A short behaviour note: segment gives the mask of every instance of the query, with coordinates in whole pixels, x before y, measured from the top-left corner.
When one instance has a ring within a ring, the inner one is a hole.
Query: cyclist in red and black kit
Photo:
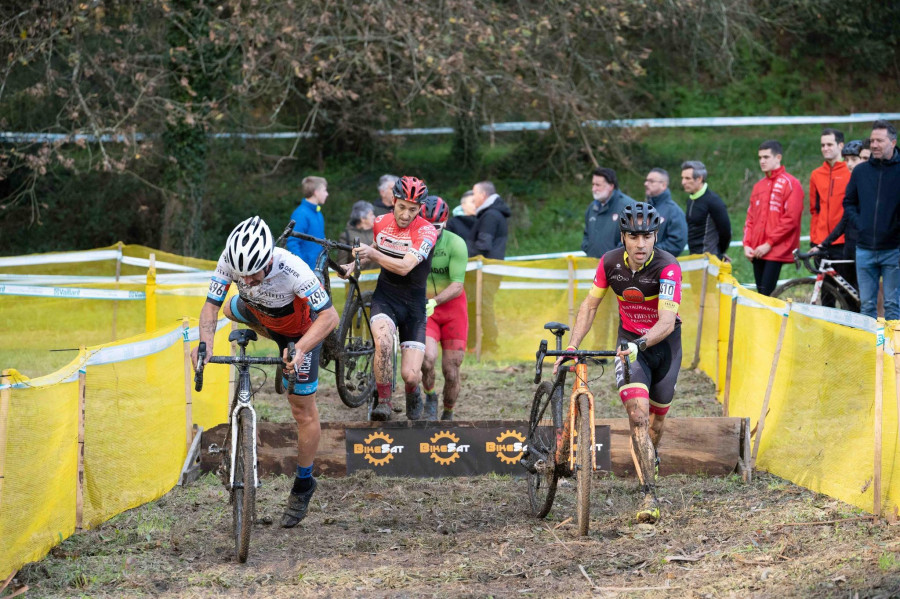
[[[419,214],[428,192],[424,182],[415,177],[403,176],[393,186],[394,205],[393,212],[376,218],[374,229],[374,245],[362,245],[353,252],[362,260],[370,260],[381,267],[371,305],[371,323],[375,346],[375,376],[379,403],[373,410],[371,419],[383,421],[391,418],[392,410],[391,399],[393,371],[393,333],[398,329],[401,349],[401,376],[405,384],[407,418],[413,420],[422,419],[423,405],[419,385],[425,348],[426,318],[426,285],[431,266],[431,256],[437,237],[437,230]],[[352,265],[345,265],[345,271],[350,272]]]
[[[591,290],[579,308],[568,349],[576,349],[591,328],[597,309],[609,288],[617,298],[620,318],[619,343],[627,343],[628,349],[620,351],[616,369],[618,390],[630,421],[633,458],[644,495],[643,505],[637,513],[638,522],[655,523],[660,517],[655,488],[657,466],[656,449],[662,435],[664,421],[673,397],[682,357],[680,320],[678,310],[681,299],[682,272],[674,256],[667,252],[654,248],[660,223],[659,214],[650,204],[640,202],[624,209],[620,219],[620,229],[624,246],[605,253],[600,260]],[[626,385],[621,360],[630,361],[631,382]]]

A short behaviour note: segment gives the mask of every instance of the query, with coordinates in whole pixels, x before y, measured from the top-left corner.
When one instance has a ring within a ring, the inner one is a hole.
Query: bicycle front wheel
[[[556,466],[555,460],[557,433],[560,425],[556,417],[559,411],[553,408],[559,401],[558,394],[554,394],[552,383],[545,381],[538,386],[535,393],[530,414],[527,442],[528,452],[523,461],[527,471],[528,495],[532,515],[543,519],[551,510],[555,497],[559,475]]]
[[[374,343],[369,326],[368,315],[371,305],[372,293],[368,291],[361,294],[352,293],[347,303],[341,318],[338,336],[340,348],[336,361],[336,384],[340,398],[345,405],[351,408],[359,407],[371,397],[375,390],[374,361]]]
[[[238,414],[238,427],[237,451],[235,459],[234,485],[232,491],[233,515],[233,531],[236,555],[240,563],[246,562],[248,555],[252,525],[255,518],[256,470],[254,445],[256,436],[252,417],[249,410],[240,410]]]
[[[576,429],[578,436],[576,455],[576,515],[578,534],[584,536],[588,535],[590,515],[590,494],[593,471],[592,453],[594,449],[591,444],[591,428],[593,424],[590,419],[589,400],[587,394],[580,394],[577,398]]]

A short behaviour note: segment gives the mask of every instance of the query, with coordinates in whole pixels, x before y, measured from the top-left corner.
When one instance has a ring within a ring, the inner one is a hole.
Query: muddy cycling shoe
[[[423,416],[424,419],[430,421],[437,421],[437,410],[438,398],[436,392],[425,393],[425,402]]]
[[[406,393],[406,413],[408,420],[418,420],[422,419],[423,413],[423,402],[419,388],[417,387],[413,393]]]
[[[281,526],[285,528],[291,528],[295,526],[306,517],[310,501],[317,487],[317,482],[315,478],[312,478],[312,485],[307,491],[300,493],[290,493],[287,507],[282,515]]]
[[[645,488],[645,493],[642,506],[638,511],[636,515],[636,519],[638,523],[656,524],[660,518],[659,504],[653,492]]]
[[[440,420],[445,421],[451,421],[454,419],[453,416],[453,410],[451,409],[444,409],[441,416]]]
[[[392,416],[392,406],[390,401],[380,400],[377,406],[372,410],[371,417],[372,421],[389,421]]]

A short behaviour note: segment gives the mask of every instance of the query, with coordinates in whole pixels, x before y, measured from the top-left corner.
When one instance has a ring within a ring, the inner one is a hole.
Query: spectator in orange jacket
[[[799,248],[800,224],[803,208],[804,192],[798,180],[787,172],[781,164],[783,152],[781,144],[774,140],[767,140],[759,146],[758,154],[760,167],[765,176],[753,186],[743,236],[744,255],[753,262],[754,273],[758,293],[770,296],[777,283],[783,263],[793,262],[792,251]]]
[[[822,131],[820,141],[824,163],[811,173],[809,205],[811,215],[810,236],[811,246],[821,246],[827,258],[833,260],[845,260],[845,237],[841,234],[829,246],[824,246],[824,241],[840,222],[843,216],[843,201],[847,184],[850,179],[850,170],[846,163],[842,161],[842,151],[844,147],[844,135],[840,130],[827,128]],[[836,264],[835,268],[846,279],[855,281],[855,266],[851,264]]]

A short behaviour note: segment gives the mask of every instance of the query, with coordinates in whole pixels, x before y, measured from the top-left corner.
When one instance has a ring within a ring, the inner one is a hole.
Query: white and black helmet
[[[226,243],[225,257],[228,264],[241,276],[249,276],[262,270],[268,263],[273,253],[273,237],[266,223],[259,216],[255,216],[242,221],[230,234]]]

